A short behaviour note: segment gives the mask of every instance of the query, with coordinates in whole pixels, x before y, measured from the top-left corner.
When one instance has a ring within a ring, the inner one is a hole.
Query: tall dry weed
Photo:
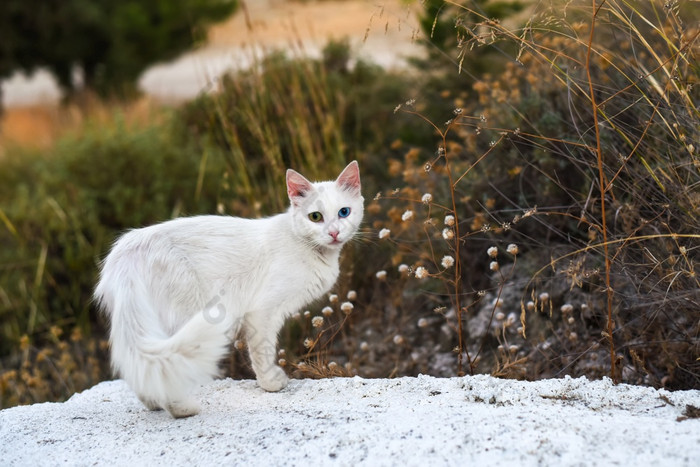
[[[676,2],[606,2],[554,2],[543,4],[522,29],[509,29],[466,4],[444,3],[452,9],[459,53],[454,72],[458,74],[462,61],[481,49],[515,43],[517,52],[499,75],[485,74],[455,100],[460,114],[443,125],[426,122],[435,128],[438,155],[420,154],[420,163],[408,168],[398,161],[406,185],[397,197],[414,202],[431,174],[439,173],[448,199],[460,201],[441,207],[457,221],[457,247],[465,251],[505,231],[525,253],[531,256],[526,266],[533,274],[507,286],[520,290],[518,313],[523,340],[510,360],[495,367],[498,372],[518,361],[526,370],[518,373],[528,377],[563,374],[611,375],[612,379],[676,387],[698,387],[700,286],[697,275],[699,226],[697,186],[700,182],[698,152],[698,29],[692,13]],[[477,326],[464,335],[464,327],[481,312],[455,306],[481,294],[475,287],[459,286],[448,294],[454,322],[458,372],[461,366],[462,350],[479,341]],[[416,237],[410,244],[424,260],[436,264],[435,230],[429,217],[423,240]],[[477,284],[486,267],[472,253],[459,261],[472,267],[449,281],[450,285]],[[494,328],[492,343],[505,350],[505,334]],[[401,207],[387,212],[394,223]],[[488,298],[501,301],[501,287]],[[432,168],[424,175],[414,166]],[[461,163],[457,178],[450,171]],[[440,173],[433,162],[443,162]],[[408,151],[406,162],[416,157]]]

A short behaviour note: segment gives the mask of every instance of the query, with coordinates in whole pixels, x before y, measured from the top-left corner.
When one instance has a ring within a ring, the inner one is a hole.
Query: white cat
[[[111,321],[110,339],[113,367],[149,409],[165,408],[174,417],[186,417],[199,413],[199,404],[190,395],[192,389],[218,375],[218,362],[227,354],[230,341],[242,327],[248,344],[251,360],[259,385],[267,391],[279,391],[287,385],[288,377],[277,364],[277,336],[286,318],[329,291],[339,275],[339,255],[343,245],[355,235],[363,216],[363,202],[358,164],[352,161],[335,181],[313,183],[291,169],[286,172],[287,189],[291,205],[287,212],[263,219],[246,219],[223,216],[202,216],[177,219],[128,232],[118,239],[102,264],[100,278],[94,296]]]

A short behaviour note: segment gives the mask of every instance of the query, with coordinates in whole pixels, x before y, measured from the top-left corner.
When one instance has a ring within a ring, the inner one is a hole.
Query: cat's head
[[[286,178],[288,195],[291,203],[290,211],[292,215],[294,231],[315,247],[332,248],[339,248],[354,236],[362,220],[364,209],[364,200],[361,194],[361,189],[359,169],[357,162],[353,161],[344,169],[335,181],[327,182],[311,182],[294,170],[288,169]]]

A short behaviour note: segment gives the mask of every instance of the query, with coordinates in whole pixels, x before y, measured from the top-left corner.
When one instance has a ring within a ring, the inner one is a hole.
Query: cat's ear
[[[361,186],[359,168],[357,161],[352,161],[341,173],[335,183],[343,189],[354,194],[359,195],[361,191]]]
[[[304,198],[314,189],[312,183],[299,173],[291,169],[288,169],[286,175],[287,190],[289,198],[292,204],[299,205],[302,199]]]

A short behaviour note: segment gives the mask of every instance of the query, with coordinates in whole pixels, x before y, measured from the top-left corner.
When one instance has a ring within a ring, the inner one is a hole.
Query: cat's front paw
[[[274,366],[267,369],[263,374],[257,375],[257,380],[260,387],[269,392],[278,392],[287,386],[289,380],[283,369],[277,366]]]

